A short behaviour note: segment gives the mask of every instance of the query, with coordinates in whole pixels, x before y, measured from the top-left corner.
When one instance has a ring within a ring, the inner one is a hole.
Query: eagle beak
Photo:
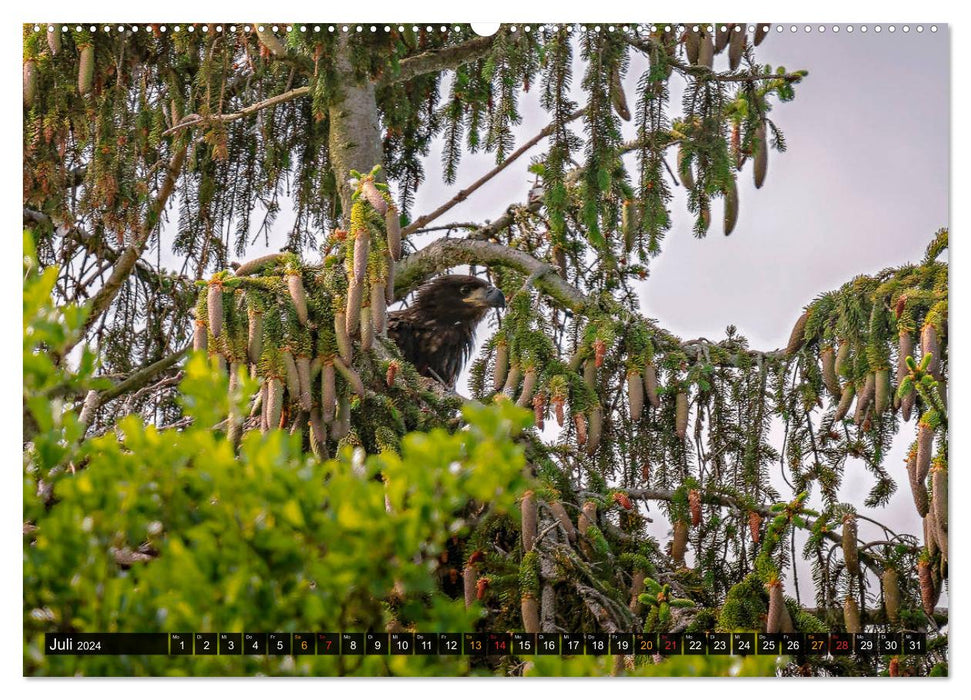
[[[501,290],[496,287],[489,287],[486,293],[486,302],[492,307],[505,308],[505,298]]]

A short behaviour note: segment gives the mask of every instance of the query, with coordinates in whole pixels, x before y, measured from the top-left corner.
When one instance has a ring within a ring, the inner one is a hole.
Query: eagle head
[[[468,275],[446,275],[432,279],[419,289],[412,304],[403,310],[389,314],[389,334],[395,341],[404,355],[423,375],[439,379],[452,386],[473,348],[475,328],[490,309],[505,307],[505,298],[501,291],[484,280]]]
[[[434,278],[420,288],[412,307],[420,309],[429,317],[433,317],[444,323],[467,323],[477,324],[491,308],[505,308],[505,297],[501,291],[480,278],[468,275],[447,275]]]

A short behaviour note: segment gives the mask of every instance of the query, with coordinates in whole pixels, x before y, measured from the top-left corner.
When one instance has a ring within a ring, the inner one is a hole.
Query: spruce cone
[[[579,447],[583,447],[587,441],[587,429],[586,418],[584,414],[580,412],[574,413],[574,419],[577,435],[577,443]]]
[[[942,377],[940,373],[940,350],[938,334],[936,329],[931,323],[925,323],[921,332],[921,347],[924,355],[931,354],[932,358],[929,363],[926,371],[935,379],[940,380]]]
[[[467,609],[471,607],[476,599],[476,589],[477,579],[476,566],[469,564],[464,568],[463,573],[464,603]]]
[[[722,52],[729,43],[730,38],[733,34],[734,24],[723,24],[725,25],[716,26],[715,41],[715,53],[716,55]]]
[[[837,375],[843,377],[848,377],[851,367],[848,361],[850,348],[848,342],[844,340],[840,342],[836,357],[835,366]]]
[[[630,409],[630,417],[632,422],[639,421],[643,411],[644,401],[644,381],[640,374],[636,371],[632,371],[627,374],[627,386],[628,398]]]
[[[917,460],[917,450],[915,445],[910,451],[907,460],[907,471],[916,509],[921,518],[927,515],[929,506],[928,495],[925,482],[918,479],[916,462]]]
[[[354,237],[352,281],[363,285],[366,276],[368,260],[370,248],[370,234],[366,228],[361,228],[352,232]]]
[[[934,519],[934,513],[933,509],[929,509],[923,520],[924,540],[925,546],[930,557],[935,557],[939,550],[937,538],[937,528]]]
[[[917,480],[923,483],[928,475],[931,463],[933,449],[934,429],[926,423],[921,421],[918,426],[917,450],[916,461],[916,476]]]
[[[762,42],[769,32],[770,25],[766,24],[760,23],[756,25],[756,30],[754,40],[754,45],[759,46]]]
[[[361,192],[373,209],[375,209],[380,215],[384,215],[388,210],[388,205],[375,184],[372,177],[366,177],[361,182]]]
[[[710,69],[713,67],[714,47],[714,41],[712,35],[705,30],[700,38],[698,61],[698,65],[706,67]]]
[[[384,291],[385,283],[382,281],[372,282],[370,295],[371,299],[370,313],[371,325],[375,333],[381,336],[385,335],[387,331],[387,309]]]
[[[654,409],[660,408],[660,398],[657,391],[658,387],[656,367],[649,363],[645,365],[644,374],[644,386],[647,399]]]
[[[565,420],[565,411],[564,407],[565,401],[563,397],[559,396],[554,396],[552,400],[553,407],[556,420],[559,427],[563,427]]]
[[[691,525],[696,527],[701,524],[702,514],[702,509],[701,496],[699,490],[695,489],[690,489],[688,492],[688,498],[689,508],[691,515]]]
[[[363,300],[363,284],[355,280],[351,280],[348,290],[348,294],[345,313],[346,323],[345,332],[348,338],[353,338],[358,337],[360,330],[361,305]],[[340,346],[340,336],[338,336],[338,343]]]
[[[896,384],[898,387],[909,374],[909,369],[906,363],[906,357],[913,356],[914,346],[914,340],[912,335],[905,329],[900,329],[898,337],[898,357],[896,377]],[[910,398],[909,405],[906,409],[903,417],[904,421],[909,421],[910,415],[910,411],[913,405],[913,396],[916,392],[912,391],[908,396],[903,399],[897,399],[895,396],[895,404],[903,408],[905,403]]]
[[[200,351],[207,351],[208,335],[208,331],[205,322],[197,318],[194,323],[193,346],[193,350]]]
[[[559,501],[553,501],[548,504],[551,511],[571,542],[576,541],[577,532],[564,507]]]
[[[678,392],[676,396],[676,433],[681,440],[685,439],[688,420],[688,398],[686,392]]]
[[[801,348],[805,341],[804,334],[809,314],[808,309],[798,318],[791,332],[789,340],[784,354],[788,357],[793,356]]]
[[[769,595],[768,612],[766,624],[766,632],[772,634],[780,632],[783,613],[785,606],[781,581],[777,579],[773,579],[766,585]]]
[[[259,402],[261,410],[260,421],[260,427],[261,433],[266,433],[269,429],[268,413],[269,407],[269,380],[264,380],[261,385],[261,390]]]
[[[268,429],[275,429],[280,427],[280,422],[282,415],[284,392],[283,382],[278,377],[271,377],[268,384],[267,401],[268,399],[267,414],[267,425]]]
[[[353,358],[353,348],[348,330],[348,320],[345,311],[337,311],[334,315],[334,326],[338,353],[341,358],[346,364],[350,364]]]
[[[738,207],[739,203],[737,186],[733,177],[730,186],[724,192],[725,199],[724,212],[724,235],[728,236],[733,232],[738,218]]]
[[[534,395],[532,402],[534,421],[536,428],[542,431],[545,425],[546,395],[542,390]]]
[[[322,460],[327,460],[329,456],[326,445],[327,437],[327,433],[321,418],[318,408],[313,408],[310,413],[309,423],[310,427],[310,444],[311,450],[317,459]]]
[[[294,358],[290,351],[284,350],[282,355],[285,371],[285,376],[286,388],[291,400],[296,400],[300,392],[300,386],[298,373]]]
[[[530,366],[526,371],[524,375],[522,390],[516,404],[521,407],[525,408],[532,405],[533,396],[537,385],[538,377],[535,367]]]
[[[931,470],[933,505],[936,520],[939,526],[945,530],[948,530],[948,470],[942,461],[938,461]]]
[[[289,293],[295,309],[298,320],[304,326],[308,325],[309,321],[306,295],[302,277],[299,273],[286,274],[286,281]]]
[[[857,633],[862,632],[860,611],[857,602],[853,596],[849,595],[844,599],[844,623],[846,631],[850,633]]]
[[[523,628],[526,633],[534,634],[540,632],[539,602],[531,593],[524,593],[521,599],[521,610],[523,622]]]
[[[207,294],[207,299],[209,330],[214,338],[218,338],[222,331],[224,315],[223,302],[222,286],[221,282],[217,281],[209,283]]]
[[[36,61],[32,59],[28,59],[23,64],[23,102],[24,106],[29,107],[34,104],[37,94],[37,65]]]
[[[592,501],[585,501],[581,508],[581,512],[578,518],[578,530],[581,535],[585,535],[591,525],[596,525],[597,519],[596,503]]]
[[[875,371],[875,401],[874,410],[877,415],[882,415],[890,405],[891,388],[890,383],[889,368],[883,368]]]
[[[312,399],[310,358],[299,354],[296,358],[296,366],[299,385],[299,401],[302,410],[308,412],[312,409]]]
[[[613,498],[614,502],[621,506],[625,510],[633,510],[633,505],[629,496],[623,492],[618,491],[613,494]]]
[[[751,538],[752,538],[753,544],[758,545],[760,540],[760,531],[762,519],[761,515],[757,512],[751,510],[748,515],[748,520]]]
[[[372,321],[372,313],[370,304],[361,308],[360,325],[360,346],[362,351],[368,351],[372,349],[375,330]]]
[[[365,388],[360,376],[355,369],[347,365],[338,357],[334,357],[333,362],[334,368],[340,373],[350,386],[352,392],[361,397],[365,397]]]
[[[699,26],[696,31],[695,25],[687,25],[684,31],[684,39],[687,61],[692,65],[697,65],[699,61],[700,44],[701,36],[701,30]]]
[[[263,315],[256,309],[250,308],[248,311],[248,328],[247,351],[248,358],[250,363],[255,364],[259,363],[262,354],[263,338]]]
[[[845,563],[848,573],[854,576],[859,575],[860,571],[858,553],[857,530],[857,524],[855,516],[851,514],[844,517],[842,532],[842,545]]]
[[[885,610],[889,621],[896,624],[899,620],[900,598],[900,592],[898,575],[895,569],[891,568],[886,568],[882,576]]]
[[[695,187],[694,177],[684,149],[680,147],[678,157],[678,171],[682,182],[685,188],[692,191]]]
[[[756,188],[760,188],[763,186],[767,172],[768,152],[768,147],[766,127],[763,121],[757,128],[755,134],[753,178]]]
[[[78,80],[78,87],[79,93],[82,97],[88,95],[91,91],[93,84],[94,71],[95,67],[94,50],[93,45],[89,44],[80,47],[80,56]]]
[[[853,382],[848,381],[843,387],[841,396],[833,421],[835,423],[843,420],[846,416],[852,404],[855,392],[855,387]]]
[[[933,618],[934,608],[937,602],[939,592],[935,590],[930,564],[926,559],[921,559],[918,563],[918,573],[922,605],[924,612],[928,617]]]
[[[392,206],[388,210],[385,215],[388,248],[391,259],[396,262],[401,259],[402,245],[402,234],[400,224],[399,214],[396,208]]]
[[[685,557],[688,540],[688,524],[681,520],[676,520],[673,525],[673,535],[671,551],[672,560],[680,567],[685,567]]]
[[[734,71],[739,67],[743,54],[746,42],[745,32],[740,27],[731,33],[729,49],[729,63],[730,69]]]
[[[620,118],[625,121],[630,121],[631,117],[630,111],[628,107],[622,84],[619,64],[615,63],[611,75],[610,91],[612,102],[614,109]]]
[[[591,457],[596,453],[602,436],[603,416],[602,409],[598,406],[590,411],[588,438],[586,445],[586,454]]]
[[[496,345],[496,357],[493,374],[493,387],[496,392],[501,391],[503,387],[508,373],[509,357],[509,346],[505,341],[501,340]]]
[[[854,418],[854,422],[857,426],[861,425],[866,417],[867,412],[873,400],[875,393],[875,374],[871,372],[867,374],[863,387],[858,396]]]
[[[841,390],[835,364],[835,352],[832,346],[826,345],[821,352],[821,358],[822,378],[825,386],[832,396],[838,401],[841,397]]]

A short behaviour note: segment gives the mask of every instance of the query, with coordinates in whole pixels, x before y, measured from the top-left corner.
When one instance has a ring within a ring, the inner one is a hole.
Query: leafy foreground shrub
[[[239,411],[254,388],[245,382],[230,400],[227,379],[198,354],[188,360],[181,389],[189,427],[161,430],[130,415],[105,435],[87,439],[74,397],[95,386],[93,354],[85,350],[76,372],[65,372],[52,360],[83,324],[83,310],[54,307],[50,299],[56,272],[35,270],[29,239],[25,242],[24,337],[24,415],[32,424],[32,436],[24,451],[24,673],[29,675],[270,674],[446,675],[497,672],[466,657],[151,657],[44,657],[43,633],[54,631],[339,631],[383,629],[397,619],[420,631],[471,631],[480,611],[438,591],[437,564],[451,537],[466,530],[463,513],[479,519],[511,510],[526,487],[524,451],[511,438],[530,423],[530,415],[506,402],[488,407],[469,404],[463,410],[469,428],[450,434],[443,430],[406,435],[399,454],[388,452],[366,458],[348,447],[324,464],[301,452],[297,438],[281,431],[246,434],[236,456],[222,432],[213,429],[235,399]],[[678,659],[656,666],[648,662],[631,671],[643,674],[771,674],[775,664],[760,660]],[[531,668],[512,659],[501,672],[566,675],[604,675],[614,667],[611,658],[537,658]]]

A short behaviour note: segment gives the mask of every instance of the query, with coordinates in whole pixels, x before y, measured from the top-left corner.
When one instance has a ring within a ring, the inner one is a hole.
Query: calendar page
[[[29,23],[23,25],[23,672],[24,676],[598,676],[924,677],[949,675],[949,29],[947,24],[703,22],[554,23],[328,22],[324,9],[279,22]]]

